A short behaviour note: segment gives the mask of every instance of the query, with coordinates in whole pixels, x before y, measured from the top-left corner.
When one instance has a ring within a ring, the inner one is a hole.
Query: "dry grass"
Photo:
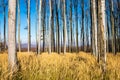
[[[68,53],[64,55],[62,54],[59,55],[55,53],[50,54],[44,53],[41,55],[36,56],[35,53],[29,53],[31,54],[23,53],[19,53],[18,56],[20,67],[20,71],[13,75],[13,80],[101,80],[102,72],[101,68],[100,70],[100,65],[96,62],[95,57],[89,54],[86,54],[82,52],[78,53],[80,54],[72,54]],[[120,80],[120,64],[119,59],[120,61],[120,55],[115,56],[111,54],[108,54],[107,61],[107,71],[105,76],[105,80]],[[3,53],[5,54],[0,54],[0,78],[1,80],[5,80],[9,79],[9,75],[7,68],[8,64],[7,61],[7,54]]]

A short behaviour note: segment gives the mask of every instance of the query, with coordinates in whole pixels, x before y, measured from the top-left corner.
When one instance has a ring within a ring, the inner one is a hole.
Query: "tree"
[[[66,51],[66,44],[67,32],[66,23],[67,25],[66,18],[66,0],[63,0],[64,12],[63,10],[64,14],[64,23],[63,21],[64,25],[63,37],[64,35],[63,39],[64,37],[64,42],[63,40],[64,44],[64,51],[63,52],[65,55]]]
[[[57,6],[57,1],[55,0],[55,4],[56,12],[56,20],[57,32],[57,36],[58,36],[56,40],[57,40],[58,46],[58,53],[59,55],[61,51],[60,44],[60,30],[59,21],[58,10],[59,6]]]
[[[116,34],[115,23],[114,14],[112,13],[114,13],[113,0],[108,1],[110,2],[110,7],[109,5],[110,9],[110,19],[112,30],[112,51],[116,56],[116,36],[115,38]]]
[[[72,0],[70,0],[70,26],[71,38],[71,46],[70,44],[71,48],[71,52],[72,52],[72,48],[73,40],[73,33],[72,29],[73,31],[72,24]]]
[[[8,10],[9,8],[8,19],[8,62],[10,71],[14,72],[15,70],[16,72],[17,66],[17,58],[16,45],[16,0],[9,0],[9,6]]]
[[[99,33],[98,37],[99,41],[98,46],[98,50],[99,58],[97,59],[100,59],[102,63],[102,67],[103,73],[104,74],[106,70],[106,31],[105,18],[105,0],[99,0],[98,3],[98,16],[99,14],[98,19],[98,32],[99,30],[98,34]]]
[[[32,51],[31,50],[31,31],[30,27],[31,29],[30,24],[30,0],[28,0],[27,7],[27,19],[28,31],[28,52]]]
[[[49,0],[49,6],[50,10],[49,23],[49,35],[48,33],[49,37],[48,41],[49,39],[49,48],[48,52],[50,55],[51,51],[51,26],[52,14],[52,2],[53,1]]]
[[[45,38],[46,28],[46,24],[45,20],[46,16],[46,1],[44,0],[43,3],[43,9],[42,7],[43,11],[42,16],[43,14],[42,20],[43,32],[43,52],[45,52],[45,42],[46,44]]]
[[[83,46],[82,44],[83,48],[83,51],[85,51],[84,48],[85,50],[84,39],[84,0],[82,0],[82,5],[81,3],[82,7],[82,31],[81,29],[82,36],[82,40]]]
[[[76,0],[75,5],[75,9],[76,13],[75,11],[76,21],[75,19],[76,23],[76,44],[77,46],[76,51],[78,54],[79,51],[78,40],[79,42],[78,37],[78,8],[76,7],[78,7],[77,3],[78,5],[78,0]]]
[[[116,33],[117,37],[117,41],[116,43],[117,45],[117,49],[119,53],[120,51],[120,43],[119,45],[120,41],[120,35],[119,37],[120,33],[120,0],[117,0],[117,35]]]
[[[41,20],[42,8],[42,0],[38,1],[40,2],[39,5],[39,17],[38,30],[38,53],[40,53],[41,40],[41,25],[42,27],[41,23],[42,21]]]
[[[98,51],[97,46],[97,21],[96,8],[96,1],[95,0],[91,0],[92,10],[92,47],[93,53],[96,57],[98,54],[98,52],[97,49]]]
[[[56,2],[52,0],[52,7],[51,5],[52,9],[52,19],[51,23],[52,21],[51,26],[51,48],[53,49],[51,49],[53,53],[55,50],[55,37],[54,24],[54,2]],[[57,49],[58,51],[58,47],[57,45]],[[57,28],[57,27],[56,26],[56,28]],[[58,35],[58,37],[59,37],[59,36]],[[57,44],[58,44],[58,43],[57,42]]]
[[[89,25],[88,19],[89,21],[88,9],[85,14],[86,18],[85,19],[86,23],[85,34],[85,44],[86,42],[85,52],[89,51],[88,50],[89,38],[89,30],[88,32],[89,28],[89,27],[88,23]]]
[[[38,22],[39,24],[38,20],[39,21],[38,17],[39,13],[39,6],[38,2],[40,1],[36,0],[36,28],[35,26],[36,30],[35,28],[36,32],[35,30],[36,34],[36,51],[38,55]]]
[[[17,19],[18,23],[18,44],[19,52],[21,52],[21,47],[20,34],[20,0],[17,0],[17,3],[18,7],[17,5],[18,15],[18,21]]]

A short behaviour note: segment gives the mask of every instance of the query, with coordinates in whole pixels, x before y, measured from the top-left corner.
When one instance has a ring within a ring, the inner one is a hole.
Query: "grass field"
[[[95,59],[95,57],[90,54],[88,54],[81,52],[78,54],[73,53],[75,54],[68,53],[64,55],[62,54],[59,55],[55,53],[50,54],[44,53],[43,53],[40,55],[36,56],[35,53],[32,53],[28,54],[24,52],[22,53],[18,53],[18,60],[20,65],[20,69],[17,73],[13,75],[13,80],[101,80],[102,72],[101,67],[100,69],[100,64],[97,63]],[[107,57],[107,69],[105,77],[105,80],[120,80],[120,56],[119,54],[115,56],[111,54],[108,54]],[[10,75],[10,73],[8,73],[7,67],[8,65],[7,54],[5,53],[1,54],[0,55],[0,79],[3,80],[8,80]]]

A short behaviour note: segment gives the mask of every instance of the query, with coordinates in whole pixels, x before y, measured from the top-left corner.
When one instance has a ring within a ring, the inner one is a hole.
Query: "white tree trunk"
[[[101,0],[101,10],[102,20],[101,24],[102,23],[101,27],[102,35],[103,41],[102,39],[103,43],[103,48],[102,46],[103,49],[101,50],[105,50],[103,52],[104,57],[103,55],[103,61],[102,59],[103,63],[103,69],[105,72],[106,68],[106,25],[105,21],[106,23],[105,18],[106,18],[105,15],[105,0]]]
[[[9,5],[8,10],[9,8],[8,21],[8,57],[9,69],[13,71],[14,70],[16,70],[17,66],[17,59],[16,46],[16,0],[9,0]]]
[[[19,52],[21,52],[21,47],[20,34],[20,0],[17,0],[18,10],[18,44]]]
[[[92,30],[93,28],[93,34],[92,35],[94,39],[93,40],[93,44],[94,42],[93,47],[93,53],[96,57],[98,54],[98,53],[97,49],[98,51],[97,46],[97,21],[96,8],[96,0],[92,0],[92,10],[93,10],[92,14],[93,12],[92,16],[93,26]]]
[[[28,4],[27,17],[28,29],[28,54],[30,52],[31,48],[31,36],[30,23],[30,0],[28,0]]]
[[[67,38],[66,40],[67,36],[67,31],[66,24],[67,26],[66,19],[66,0],[63,0],[64,12],[64,26],[63,24],[64,28],[64,35],[63,33],[64,37],[64,52],[63,52],[65,55],[66,51],[66,42]]]
[[[39,17],[38,21],[39,19],[38,28],[38,53],[40,53],[41,41],[41,28],[42,24],[41,21],[42,23],[41,19],[42,9],[42,0],[38,1],[40,2],[39,7]]]
[[[35,29],[36,39],[36,52],[38,55],[38,22],[39,24],[38,17],[39,11],[38,0],[36,0],[36,25]]]
[[[49,35],[48,33],[49,37],[49,47],[48,52],[50,55],[51,51],[51,26],[52,14],[52,1],[50,0],[49,1],[50,12],[49,21]]]

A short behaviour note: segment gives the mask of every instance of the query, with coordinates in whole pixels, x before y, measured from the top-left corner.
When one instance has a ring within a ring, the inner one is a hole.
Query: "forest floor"
[[[69,53],[65,54],[66,55],[53,53],[51,54],[43,53],[40,55],[36,56],[35,53],[32,53],[28,54],[25,52],[18,54],[18,60],[20,65],[20,69],[17,73],[13,75],[13,80],[101,80],[102,72],[101,68],[100,67],[101,64],[98,64],[95,58],[95,57],[90,54],[87,54],[83,52],[79,52],[79,54],[72,53],[74,54]],[[116,56],[112,54],[107,54],[107,67],[106,71],[105,80],[120,80],[120,54],[117,54]],[[7,60],[8,55],[5,53],[1,54],[0,55],[0,79],[3,80],[8,80],[10,75],[10,73],[8,73],[8,58]]]

